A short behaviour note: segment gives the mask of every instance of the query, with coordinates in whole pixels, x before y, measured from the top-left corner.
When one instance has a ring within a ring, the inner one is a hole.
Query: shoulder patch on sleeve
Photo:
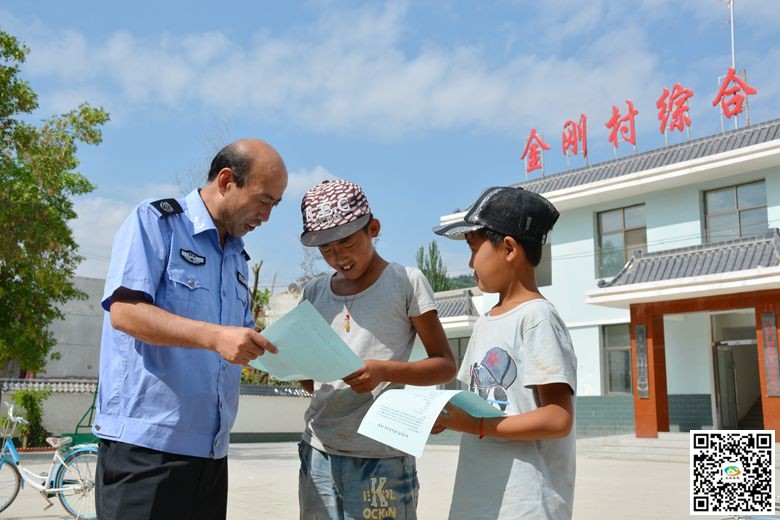
[[[249,254],[244,250],[242,250],[242,254],[246,261],[248,262],[251,258]]]
[[[183,209],[177,200],[173,198],[169,198],[167,199],[161,199],[150,203],[154,208],[158,210],[162,217],[166,217],[183,212]]]

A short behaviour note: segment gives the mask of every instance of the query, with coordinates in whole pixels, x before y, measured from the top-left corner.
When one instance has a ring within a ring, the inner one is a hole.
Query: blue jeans
[[[301,441],[299,445],[300,468],[299,477],[300,520],[383,520],[387,519],[416,520],[416,510],[419,488],[414,457],[408,456],[379,459],[348,457],[324,453],[311,447],[308,443]]]

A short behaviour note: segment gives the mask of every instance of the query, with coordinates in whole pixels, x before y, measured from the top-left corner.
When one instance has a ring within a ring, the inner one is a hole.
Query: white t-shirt
[[[361,359],[408,361],[417,332],[409,319],[436,309],[434,293],[420,269],[390,263],[372,285],[356,295],[340,296],[333,293],[330,276],[323,276],[309,283],[304,290],[303,298],[309,300],[338,334]],[[305,428],[302,439],[318,450],[337,455],[368,458],[400,457],[406,454],[357,433],[359,425],[368,409],[383,391],[393,388],[404,388],[399,384],[381,383],[370,393],[357,394],[345,382],[339,381],[325,383],[315,382],[311,403],[305,414]],[[346,331],[344,327],[347,306],[350,314],[350,331]]]
[[[516,519],[571,519],[575,472],[575,433],[573,428],[567,437],[555,440],[519,441],[463,434],[449,520]],[[535,386],[554,383],[566,383],[574,392],[576,388],[576,358],[570,337],[563,322],[552,304],[544,299],[526,302],[499,316],[484,316],[477,321],[457,379],[468,384],[470,390],[479,394],[510,415],[531,411],[539,407]]]

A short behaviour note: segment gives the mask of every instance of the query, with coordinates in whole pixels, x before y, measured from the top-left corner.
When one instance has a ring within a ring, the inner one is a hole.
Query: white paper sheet
[[[452,390],[404,389],[402,390],[389,390],[380,395],[367,412],[358,430],[359,433],[416,457],[421,456],[434,423],[437,417],[448,401],[476,417],[499,417],[505,414],[472,392]]]

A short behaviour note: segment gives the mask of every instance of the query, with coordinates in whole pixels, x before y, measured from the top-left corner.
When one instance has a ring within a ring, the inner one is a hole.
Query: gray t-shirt
[[[449,520],[516,519],[571,519],[575,471],[575,433],[573,428],[569,435],[558,440],[519,441],[463,434]],[[458,376],[469,388],[512,416],[539,408],[536,386],[563,382],[576,392],[576,358],[570,337],[563,322],[552,304],[544,299],[526,302],[499,316],[484,316],[477,321]]]
[[[340,296],[332,293],[330,276],[321,277],[309,283],[304,289],[303,298],[309,300],[339,335],[361,359],[408,361],[417,335],[410,319],[436,309],[434,294],[428,282],[420,270],[391,262],[372,285],[356,295]],[[303,439],[316,449],[333,454],[355,457],[372,458],[398,457],[405,454],[357,433],[359,425],[368,409],[381,393],[390,388],[403,388],[400,384],[382,383],[369,393],[357,394],[345,382],[340,381],[313,384],[315,391],[305,417],[305,428]],[[347,307],[350,315],[350,331],[346,331],[344,326]]]

